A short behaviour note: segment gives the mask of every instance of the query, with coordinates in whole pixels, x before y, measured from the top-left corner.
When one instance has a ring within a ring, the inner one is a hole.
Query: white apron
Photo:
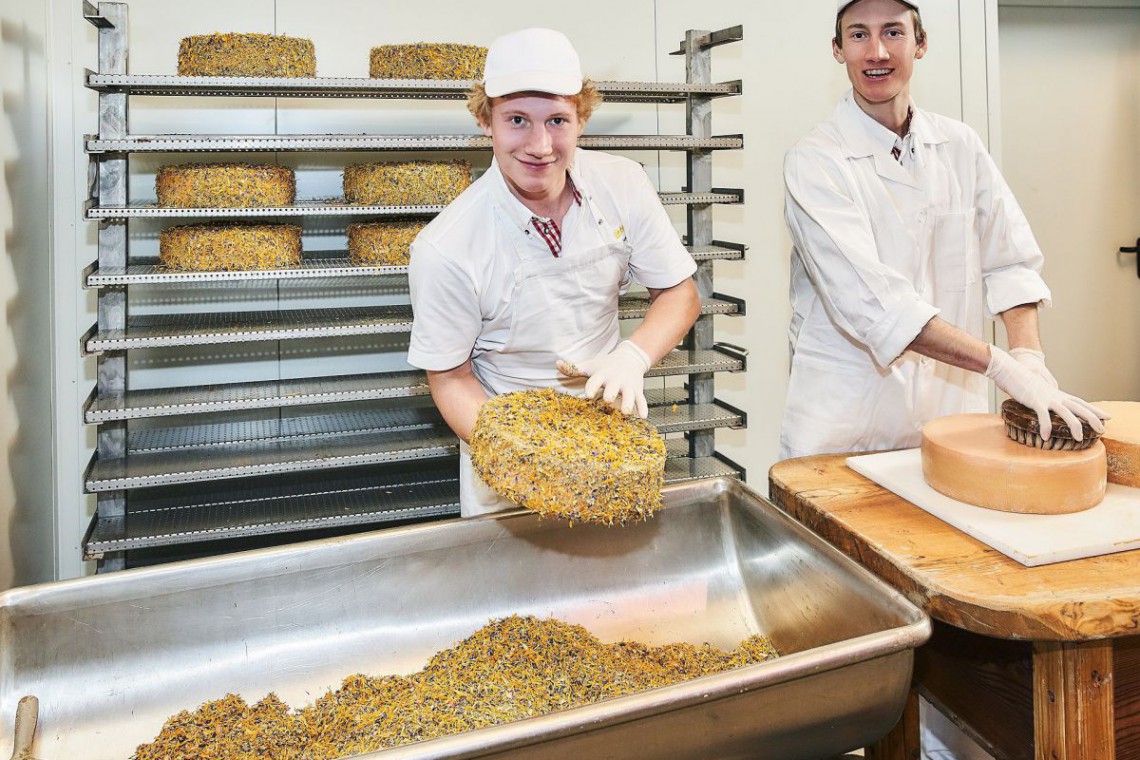
[[[487,392],[493,395],[519,390],[551,387],[577,395],[584,393],[584,378],[564,378],[554,366],[558,357],[578,361],[612,350],[619,343],[618,297],[629,286],[629,263],[632,249],[625,237],[616,240],[611,233],[613,227],[585,193],[572,232],[564,230],[561,256],[536,257],[523,232],[497,207],[494,223],[510,230],[518,260],[511,297],[512,313],[509,334],[502,349],[477,355],[472,361],[473,371]],[[475,474],[466,443],[460,442],[460,499],[462,516],[467,517],[514,508],[514,504],[491,489]]]

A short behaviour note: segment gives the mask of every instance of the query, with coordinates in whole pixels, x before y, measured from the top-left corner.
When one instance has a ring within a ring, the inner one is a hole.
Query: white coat
[[[579,361],[611,350],[619,343],[618,298],[634,280],[654,290],[672,287],[692,275],[697,266],[681,242],[643,167],[624,157],[578,150],[569,173],[582,198],[563,219],[562,249],[557,258],[531,231],[532,213],[511,194],[496,163],[420,233],[412,247],[409,277],[414,315],[408,362],[425,370],[444,371],[471,359],[473,372],[489,396],[522,389],[552,387],[574,395],[584,393],[584,379],[561,376],[554,365],[557,358]],[[484,484],[473,470],[466,444],[461,444],[460,469],[461,515],[471,516],[514,506]]]
[[[983,340],[986,319],[1023,303],[1049,302],[1050,292],[1039,274],[1044,260],[1022,211],[976,133],[962,123],[914,108],[906,167],[890,154],[896,135],[863,113],[849,91],[831,119],[819,125],[788,153],[785,160],[786,220],[793,240],[791,288],[791,376],[780,437],[780,457],[917,446],[924,423],[943,415],[988,410],[988,384],[984,376],[944,364],[905,350],[929,320],[937,316]]]

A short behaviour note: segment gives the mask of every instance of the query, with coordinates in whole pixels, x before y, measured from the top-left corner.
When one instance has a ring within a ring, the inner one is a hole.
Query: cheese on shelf
[[[354,164],[346,167],[343,174],[343,191],[347,202],[366,205],[403,206],[447,205],[471,184],[471,165],[466,160],[451,161],[421,161]]]
[[[274,165],[257,165],[226,163],[165,165],[156,172],[155,181],[157,199],[159,207],[194,208],[229,208],[290,206],[295,202],[296,186],[294,171],[290,168]]]
[[[290,268],[299,266],[302,259],[301,227],[297,225],[262,225],[236,223],[232,224],[208,224],[171,227],[160,232],[160,262],[168,269],[178,271],[239,271]]]
[[[186,37],[181,40],[178,53],[178,75],[183,76],[299,77],[316,77],[315,49],[312,40],[281,35],[251,33],[218,33]]]
[[[488,48],[469,44],[447,43],[383,44],[370,50],[370,77],[381,79],[481,80]]]

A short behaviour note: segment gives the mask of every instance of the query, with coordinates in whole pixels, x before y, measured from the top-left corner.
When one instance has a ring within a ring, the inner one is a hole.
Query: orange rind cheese
[[[1109,414],[1111,418],[1106,421],[1106,432],[1101,438],[1107,450],[1108,481],[1130,487],[1140,487],[1140,402],[1128,401],[1105,401],[1092,404]]]
[[[1055,451],[1032,448],[1013,441],[1006,436],[1004,423],[998,414],[965,414],[945,417],[930,422],[923,429],[921,455],[924,479],[932,488],[958,501],[1000,511],[1037,514],[1062,514],[1089,509],[1103,500],[1106,488],[1106,447],[1099,441],[1086,449],[1075,451]]]

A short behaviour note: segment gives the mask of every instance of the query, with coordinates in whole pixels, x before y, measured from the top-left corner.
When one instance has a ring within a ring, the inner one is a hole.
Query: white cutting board
[[[847,466],[919,507],[1026,566],[1036,566],[1140,548],[1140,489],[1109,483],[1104,501],[1087,511],[1060,515],[1035,515],[1011,513],[977,507],[950,498],[936,491],[926,484],[922,471],[920,450],[916,448],[885,453],[848,457]]]

